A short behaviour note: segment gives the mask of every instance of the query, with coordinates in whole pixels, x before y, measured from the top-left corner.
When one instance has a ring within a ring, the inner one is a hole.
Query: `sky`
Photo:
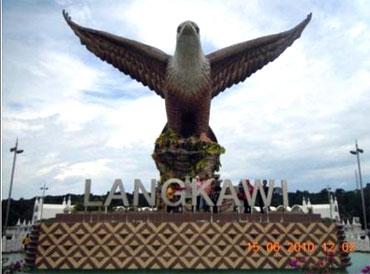
[[[288,180],[289,191],[304,190],[315,192],[327,187],[350,190],[356,187],[355,177],[356,159],[349,152],[357,139],[364,152],[361,156],[363,183],[370,182],[370,4],[365,0],[343,1],[256,1],[194,1],[190,0],[180,1],[83,1],[61,0],[56,1],[4,0],[2,8],[2,198],[7,198],[13,155],[9,150],[19,137],[19,148],[25,151],[17,157],[12,198],[30,198],[41,194],[40,188],[45,182],[48,195],[62,195],[68,193],[83,193],[85,178],[92,178],[92,193],[103,194],[110,190],[115,178],[122,178],[127,191],[132,191],[134,179],[139,177],[147,187],[151,179],[160,177],[151,156],[155,141],[166,122],[164,100],[148,89],[97,58],[82,46],[62,17],[62,9],[68,11],[74,21],[80,25],[106,31],[154,46],[172,55],[174,51],[177,25],[186,20],[193,20],[199,25],[203,50],[207,53],[240,42],[290,29],[312,12],[312,19],[300,38],[277,59],[243,82],[225,91],[212,101],[210,125],[226,152],[221,158],[221,177],[237,183],[241,178]]]

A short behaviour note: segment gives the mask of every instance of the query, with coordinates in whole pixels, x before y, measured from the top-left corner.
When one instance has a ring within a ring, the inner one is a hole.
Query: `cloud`
[[[75,164],[67,165],[62,163],[59,165],[60,169],[57,174],[54,178],[59,181],[62,181],[69,177],[73,177],[88,178],[100,176],[105,173],[108,175],[110,169],[106,166],[112,161],[108,159],[99,159],[94,161],[80,162]]]
[[[295,3],[288,1],[146,1],[129,1],[117,2],[61,0],[35,3],[5,1],[3,13],[3,66],[2,151],[3,191],[8,189],[12,158],[8,150],[18,136],[24,153],[18,156],[14,189],[14,197],[30,197],[40,194],[39,187],[45,183],[49,186],[48,194],[81,193],[85,177],[92,177],[93,192],[102,193],[108,191],[115,178],[122,178],[130,190],[134,179],[139,178],[149,185],[150,179],[159,176],[151,156],[155,142],[166,121],[164,101],[148,89],[97,58],[85,49],[65,23],[60,11],[65,8],[74,20],[84,26],[104,30],[155,46],[171,54],[175,46],[175,30],[182,21],[190,19],[199,24],[205,52],[257,37],[290,29],[312,11],[313,18],[301,38],[277,59],[242,83],[220,94],[212,103],[210,124],[222,145],[226,148],[226,154],[221,157],[223,178],[230,178],[235,182],[244,177],[286,179],[290,182],[290,190],[305,189],[316,191],[327,186],[354,188],[355,158],[348,153],[357,138],[365,152],[362,156],[364,182],[369,181],[370,158],[369,153],[370,142],[368,124],[370,96],[370,47],[369,43],[370,25],[367,16],[368,5],[363,1],[334,3],[330,1]]]

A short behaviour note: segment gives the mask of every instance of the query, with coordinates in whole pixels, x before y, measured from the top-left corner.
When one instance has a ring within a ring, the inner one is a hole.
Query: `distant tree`
[[[345,190],[341,188],[335,190],[336,195],[339,195],[345,193]]]

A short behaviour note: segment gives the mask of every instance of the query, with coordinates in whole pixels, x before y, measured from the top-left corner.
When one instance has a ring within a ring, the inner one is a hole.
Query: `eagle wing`
[[[163,98],[164,98],[163,89],[162,89],[165,79],[167,64],[170,56],[158,49],[141,43],[105,32],[87,28],[80,26],[72,21],[68,13],[63,10],[63,15],[66,21],[76,35],[80,38],[81,44],[85,45],[87,49],[93,53],[102,60],[109,63],[122,72],[130,76],[134,79],[140,82],[145,86],[147,86]]]
[[[275,59],[300,36],[305,27],[309,23],[312,14],[310,13],[305,20],[290,30],[280,33],[262,37],[230,46],[214,52],[206,56],[210,63],[211,70],[212,90],[212,97],[216,96],[227,88],[244,80],[252,74],[267,64]]]

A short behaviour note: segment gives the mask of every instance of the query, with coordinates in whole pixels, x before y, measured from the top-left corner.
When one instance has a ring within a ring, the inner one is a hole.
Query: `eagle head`
[[[191,51],[198,52],[202,52],[201,49],[201,44],[200,39],[199,28],[197,24],[195,22],[191,21],[185,21],[178,26],[177,31],[177,44],[176,46],[177,50],[181,51],[185,51],[189,54]]]
[[[177,31],[177,37],[184,35],[190,35],[199,37],[199,29],[198,25],[194,22],[190,21],[185,21],[178,26]]]

